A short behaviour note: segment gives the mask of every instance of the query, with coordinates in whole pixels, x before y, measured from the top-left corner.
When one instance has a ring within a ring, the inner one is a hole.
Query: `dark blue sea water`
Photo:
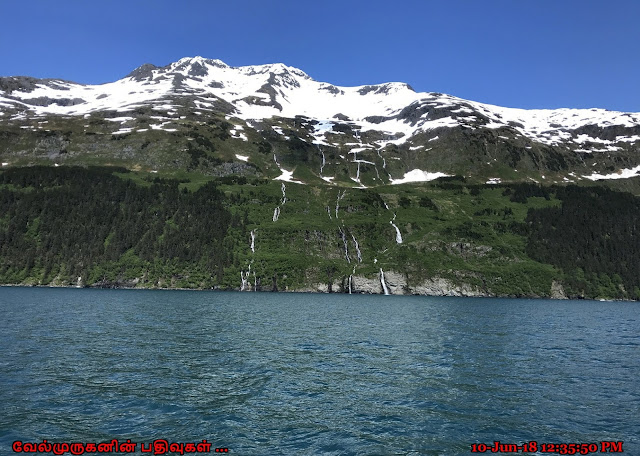
[[[522,442],[587,443],[624,440],[625,454],[640,455],[640,307],[639,303],[299,294],[63,289],[0,288],[0,455],[10,455],[13,441],[36,442],[103,442],[116,439],[147,443],[159,438],[174,442],[208,442],[240,455],[470,455],[471,443]]]

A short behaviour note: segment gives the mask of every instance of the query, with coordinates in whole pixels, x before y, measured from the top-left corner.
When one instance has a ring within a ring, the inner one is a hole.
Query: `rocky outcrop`
[[[455,284],[451,280],[437,277],[427,280],[420,284],[415,286],[409,286],[404,275],[393,271],[384,271],[384,277],[390,294],[399,295],[453,296],[489,296],[491,295],[468,284]],[[352,293],[373,294],[383,294],[383,289],[379,277],[352,276]]]
[[[158,69],[158,67],[154,65],[149,63],[145,63],[131,72],[125,77],[131,78],[137,81],[151,80],[153,77],[153,71]]]
[[[458,296],[479,297],[490,296],[492,295],[464,283],[460,284],[455,284],[448,279],[436,277],[428,280],[413,288],[411,294],[434,296]]]
[[[554,280],[552,283],[550,293],[550,297],[553,299],[569,299],[566,295],[563,287],[562,284]]]

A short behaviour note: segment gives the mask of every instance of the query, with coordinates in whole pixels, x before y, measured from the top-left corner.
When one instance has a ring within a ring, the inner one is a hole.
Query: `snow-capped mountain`
[[[118,163],[147,169],[185,167],[215,174],[249,173],[305,182],[312,180],[368,185],[426,180],[449,174],[459,174],[489,182],[511,179],[563,181],[633,177],[640,174],[640,113],[626,113],[595,109],[526,110],[500,107],[466,100],[439,93],[417,93],[407,84],[398,82],[344,88],[315,80],[299,69],[280,64],[232,67],[221,61],[198,57],[185,58],[161,68],[147,63],[116,82],[99,85],[84,85],[61,80],[42,80],[26,77],[0,77],[0,157],[4,166],[45,161]]]

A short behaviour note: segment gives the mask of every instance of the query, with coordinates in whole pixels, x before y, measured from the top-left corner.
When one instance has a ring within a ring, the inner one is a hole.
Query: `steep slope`
[[[417,93],[403,82],[345,88],[314,80],[302,71],[281,64],[234,67],[196,56],[160,68],[146,63],[119,81],[95,86],[57,80],[10,76],[0,80],[0,283],[316,291],[513,296],[561,296],[640,299],[637,197],[597,187],[603,183],[640,194],[640,114],[592,110],[523,110],[486,105],[438,93]]]
[[[67,286],[235,289],[245,291],[314,291],[356,293],[552,297],[571,296],[597,298],[640,299],[640,226],[637,222],[640,197],[598,188],[525,184],[472,185],[457,176],[419,185],[390,185],[369,189],[351,189],[328,186],[297,185],[265,179],[232,176],[211,179],[207,182],[168,179],[144,172],[128,172],[123,168],[33,166],[0,170],[0,283]]]
[[[61,80],[41,80],[25,77],[0,77],[0,158],[5,167],[37,163],[78,164],[118,164],[134,169],[159,170],[190,170],[212,175],[256,175],[308,183],[326,183],[360,187],[431,180],[440,176],[458,174],[479,182],[521,181],[556,182],[627,178],[640,175],[640,114],[591,109],[527,110],[492,106],[437,93],[416,93],[407,83],[392,83],[345,88],[314,80],[301,70],[281,64],[231,67],[220,60],[187,57],[161,68],[146,63],[119,81],[101,85],[83,85]]]

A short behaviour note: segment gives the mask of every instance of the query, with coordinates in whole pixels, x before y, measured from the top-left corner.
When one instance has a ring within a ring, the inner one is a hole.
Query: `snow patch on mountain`
[[[605,175],[597,173],[594,173],[588,176],[584,176],[582,177],[593,181],[597,180],[620,179],[625,179],[633,177],[640,176],[640,166],[636,166],[638,167],[627,169],[621,169],[614,173],[607,174]]]
[[[148,107],[175,117],[178,108],[173,102],[176,97],[187,96],[199,112],[220,110],[224,105],[224,112],[247,122],[258,122],[275,117],[293,118],[303,116],[311,120],[311,134],[313,144],[329,146],[337,144],[335,138],[346,134],[333,128],[339,123],[351,126],[359,141],[362,134],[371,131],[379,132],[383,138],[366,144],[356,144],[355,148],[401,146],[418,134],[438,130],[438,135],[429,140],[435,142],[442,138],[441,129],[466,128],[484,128],[508,130],[536,142],[550,146],[568,145],[578,153],[614,152],[639,141],[640,113],[626,113],[597,109],[528,110],[502,107],[470,101],[439,93],[417,93],[407,84],[397,82],[353,87],[341,87],[314,80],[301,70],[279,63],[274,64],[233,67],[221,61],[198,56],[183,58],[164,67],[144,64],[119,81],[100,85],[84,85],[66,81],[8,78],[0,80],[16,82],[0,86],[19,88],[0,90],[0,111],[8,111],[16,121],[32,116],[58,115],[79,116],[101,111],[130,112],[137,108]],[[237,127],[232,130],[232,137],[246,141],[248,137]],[[414,178],[426,179],[425,175],[414,174],[395,181],[402,183]],[[125,123],[131,117],[125,115],[108,120]],[[162,125],[150,127],[167,131],[175,130]],[[284,135],[283,129],[275,125],[274,131]],[[602,130],[617,127],[602,135]],[[499,135],[506,141],[512,136]]]
[[[416,182],[424,182],[431,181],[437,179],[441,177],[446,177],[450,175],[440,172],[429,172],[418,169],[414,169],[404,174],[403,178],[399,179],[391,179],[391,184],[393,185]]]

